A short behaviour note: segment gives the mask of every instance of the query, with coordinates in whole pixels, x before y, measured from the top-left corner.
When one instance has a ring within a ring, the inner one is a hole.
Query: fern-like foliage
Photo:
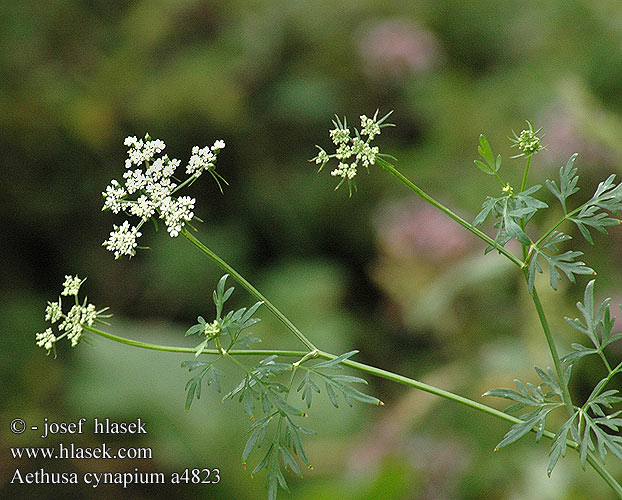
[[[234,287],[226,288],[227,275],[223,275],[212,295],[216,309],[216,318],[210,322],[199,316],[196,324],[187,329],[186,336],[200,336],[202,341],[194,348],[195,358],[210,353],[211,359],[194,359],[183,362],[182,366],[196,374],[187,382],[185,407],[188,412],[194,400],[201,398],[202,385],[212,386],[220,393],[223,385],[224,372],[215,366],[227,362],[242,370],[243,378],[222,398],[239,402],[246,413],[253,421],[249,429],[247,441],[242,452],[242,462],[244,467],[253,453],[261,456],[251,475],[265,471],[268,500],[275,500],[279,489],[288,490],[286,472],[290,471],[299,476],[303,475],[301,465],[312,468],[303,443],[304,436],[316,433],[300,423],[308,415],[291,401],[293,393],[300,392],[307,409],[311,408],[314,393],[324,392],[336,408],[340,398],[352,405],[354,401],[377,405],[382,404],[379,399],[358,390],[354,385],[366,384],[365,379],[341,373],[344,363],[359,351],[351,351],[330,359],[318,360],[314,358],[318,352],[310,352],[296,363],[286,362],[274,355],[270,355],[252,366],[248,366],[237,360],[235,354],[260,340],[247,331],[260,320],[254,316],[262,303],[258,302],[248,309],[243,308],[224,314],[224,305],[234,291]]]

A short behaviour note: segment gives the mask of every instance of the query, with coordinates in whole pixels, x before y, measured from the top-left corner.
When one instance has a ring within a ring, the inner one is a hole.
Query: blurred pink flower
[[[468,235],[464,230],[435,208],[413,198],[395,203],[387,208],[377,217],[376,222],[377,233],[381,244],[389,255],[400,260],[411,259],[415,257],[434,262],[441,262],[464,253],[470,246],[470,240]]]
[[[617,168],[616,153],[603,137],[611,135],[610,130],[603,124],[590,124],[589,120],[598,121],[594,115],[589,118],[572,107],[573,103],[568,103],[560,100],[551,104],[545,112],[541,122],[545,135],[543,142],[547,149],[542,152],[546,160],[555,164],[564,164],[573,153],[578,152],[585,166],[596,166],[604,164]]]
[[[587,148],[587,144],[581,135],[578,129],[578,125],[573,115],[560,104],[555,104],[548,109],[543,121],[543,127],[545,134],[543,142],[547,149],[541,153],[546,156],[548,160],[554,163],[566,160],[574,153],[580,151],[584,152]]]
[[[362,29],[363,33],[359,37],[359,51],[365,70],[370,77],[384,78],[389,77],[395,78],[428,70],[439,60],[441,53],[438,41],[433,33],[405,19],[394,19],[380,21]]]

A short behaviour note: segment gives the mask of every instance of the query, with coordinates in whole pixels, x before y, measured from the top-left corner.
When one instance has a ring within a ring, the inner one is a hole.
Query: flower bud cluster
[[[512,143],[512,147],[517,147],[520,153],[512,157],[515,158],[525,156],[531,156],[546,148],[542,144],[542,138],[538,136],[542,129],[534,130],[532,124],[527,120],[528,128],[522,131],[517,135],[514,131],[513,134],[514,137],[510,139]]]
[[[367,169],[376,163],[376,159],[380,156],[378,147],[370,144],[376,136],[381,133],[381,128],[393,125],[385,122],[391,112],[379,119],[377,110],[373,117],[360,116],[361,130],[354,129],[354,136],[348,127],[346,118],[342,122],[337,116],[333,123],[335,128],[329,131],[330,137],[337,150],[334,154],[328,154],[325,150],[318,146],[319,152],[317,156],[311,160],[320,166],[318,171],[321,171],[331,158],[336,158],[339,162],[337,167],[330,172],[332,176],[337,177],[341,179],[336,189],[347,181],[351,195],[353,187],[356,190],[355,178],[360,164]]]
[[[70,342],[72,347],[76,346],[81,340],[85,326],[91,326],[96,322],[110,316],[105,313],[107,308],[98,311],[93,304],[87,304],[86,297],[81,305],[78,300],[79,289],[85,280],[78,277],[67,275],[60,295],[57,302],[49,302],[45,310],[45,320],[53,325],[57,324],[57,335],[49,326],[45,331],[36,334],[36,345],[45,349],[49,352],[54,349],[57,342],[63,338],[67,338]],[[74,297],[74,303],[67,314],[63,314],[62,296]]]
[[[157,216],[164,222],[171,237],[177,237],[185,224],[194,218],[195,199],[187,196],[177,198],[173,195],[181,188],[197,179],[204,171],[208,171],[218,182],[219,178],[224,181],[215,171],[215,165],[218,153],[225,147],[224,141],[218,140],[210,147],[194,147],[185,172],[191,176],[179,185],[174,175],[181,162],[166,155],[160,156],[166,146],[164,142],[146,135],[144,139],[129,137],[125,139],[125,144],[128,148],[128,157],[125,162],[126,170],[123,184],[113,179],[102,194],[104,198],[103,210],[110,210],[116,214],[120,212],[140,218],[140,222],[133,227],[127,219],[120,225],[113,225],[114,230],[110,234],[109,239],[103,242],[103,246],[114,253],[116,260],[122,256],[134,256],[138,245],[137,240],[141,235],[140,227],[151,218]]]

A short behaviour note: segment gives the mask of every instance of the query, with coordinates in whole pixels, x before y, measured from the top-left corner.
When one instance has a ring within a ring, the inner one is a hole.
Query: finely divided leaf
[[[594,275],[595,271],[591,268],[581,261],[574,260],[584,253],[576,251],[568,251],[561,254],[553,255],[547,254],[539,250],[534,250],[528,270],[528,288],[532,293],[534,284],[536,272],[542,273],[542,269],[537,260],[538,256],[542,256],[547,262],[549,266],[550,280],[550,284],[553,290],[557,290],[557,284],[561,277],[560,272],[564,273],[573,284],[576,280],[574,275]]]
[[[569,159],[565,167],[560,167],[560,183],[559,188],[554,180],[546,180],[546,186],[558,199],[562,206],[564,213],[567,213],[566,200],[570,196],[578,191],[577,183],[579,178],[576,174],[577,168],[573,166],[577,156],[576,152]]]
[[[521,416],[522,422],[513,425],[504,437],[504,438],[496,447],[497,450],[510,444],[516,441],[531,431],[535,428],[537,433],[536,442],[540,439],[544,430],[546,416],[554,408],[539,408],[531,412]]]
[[[315,379],[323,384],[327,395],[332,405],[338,408],[338,395],[341,394],[346,403],[351,406],[354,400],[369,404],[380,405],[383,403],[377,398],[364,393],[353,387],[352,384],[358,383],[363,384],[367,383],[363,378],[335,373],[333,373],[333,370],[342,368],[341,363],[356,354],[359,351],[350,351],[330,360],[317,363],[311,366],[307,366],[301,365],[307,372],[297,389],[298,392],[302,391],[302,397],[310,407],[313,392],[320,392],[320,386],[313,380]]]
[[[571,319],[567,317],[565,319],[570,326],[581,333],[585,334],[590,340],[595,349],[592,349],[576,343],[572,345],[575,352],[567,355],[573,359],[577,359],[589,354],[602,354],[607,346],[622,338],[622,334],[612,334],[615,318],[611,318],[610,307],[610,298],[605,298],[595,310],[594,301],[594,287],[595,281],[591,280],[587,285],[585,289],[583,303],[578,301],[577,306],[583,317],[583,321],[577,318]]]
[[[187,368],[191,371],[200,369],[200,372],[188,381],[185,388],[187,394],[185,404],[185,408],[188,413],[194,398],[200,399],[202,382],[205,378],[208,386],[213,384],[217,392],[221,392],[220,380],[225,374],[214,366],[221,356],[209,362],[201,361],[184,361],[181,366]]]
[[[619,219],[607,216],[606,211],[618,216],[622,213],[622,184],[614,185],[615,175],[614,173],[604,181],[599,184],[592,198],[581,207],[577,215],[574,215],[568,218],[575,223],[581,233],[589,243],[593,244],[593,240],[588,228],[590,227],[606,234],[606,227],[616,225],[620,223]],[[606,212],[602,212],[598,210],[605,210]]]
[[[554,438],[549,452],[550,460],[547,469],[547,475],[550,476],[560,457],[565,457],[567,446],[568,434],[573,431],[576,433],[574,422],[579,413],[575,412],[573,416],[565,422],[556,434]]]

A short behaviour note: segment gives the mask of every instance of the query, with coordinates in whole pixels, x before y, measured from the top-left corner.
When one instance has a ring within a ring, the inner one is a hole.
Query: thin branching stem
[[[467,406],[512,423],[519,423],[523,420],[486,405],[456,394],[392,372],[348,359],[339,363],[367,374],[402,384]],[[233,358],[237,356],[267,356],[274,355],[285,357],[303,358],[309,356],[308,358],[319,358],[327,360],[336,359],[337,355],[319,350],[310,351],[312,352],[269,349],[234,349],[227,351],[223,354],[222,350],[215,348],[202,350],[202,355],[231,356],[232,361],[248,373],[248,369],[235,360]],[[93,327],[84,326],[85,330],[105,338],[122,344],[149,350],[189,354],[195,354],[195,348],[161,345],[143,342],[118,336]],[[546,431],[545,436],[552,439],[554,434]],[[578,447],[575,442],[569,441],[571,447]]]
[[[574,408],[571,397],[564,376],[562,364],[543,308],[536,289],[534,285],[530,294],[538,315],[539,320],[546,338],[548,346],[555,368],[559,384],[562,390],[562,399],[571,417],[574,413]],[[527,158],[520,190],[521,192],[525,190],[527,182],[532,156],[531,154]],[[528,256],[527,245],[522,244],[522,251],[523,261],[526,262]],[[524,231],[526,225],[524,219],[521,219],[521,229]],[[525,268],[524,273],[526,281],[528,282],[528,272]]]
[[[112,334],[93,327],[84,325],[83,328],[92,333],[116,342],[135,347],[151,350],[167,352],[196,354],[196,347],[184,347],[160,345],[129,339]],[[227,354],[242,356],[265,356],[276,355],[286,357],[301,357],[306,355],[308,351],[290,350],[258,349],[250,350],[228,350]],[[202,354],[213,355],[223,355],[222,350],[214,348],[207,348],[202,350]]]
[[[379,157],[376,162],[384,168],[423,199],[447,215],[463,227],[490,245],[522,269],[526,270],[528,257],[527,248],[523,246],[523,257],[522,261],[508,251],[481,231],[427,194],[402,174],[391,164]],[[570,415],[575,411],[568,388],[564,381],[564,375],[560,359],[541,303],[534,286],[531,296],[547,341],[550,353],[553,360],[562,391],[562,399]],[[622,500],[622,487],[606,470],[596,457],[588,452],[588,461],[597,472],[618,494]],[[419,381],[416,386],[403,380],[402,382],[417,388],[467,405],[474,408],[490,413],[490,412],[479,407],[480,404],[469,400],[465,401],[459,401],[447,395],[440,394],[436,388],[422,387]],[[532,246],[537,247],[563,222],[582,209],[583,205],[566,215]],[[525,188],[527,180],[531,157],[529,155],[527,162],[521,186],[521,192]],[[509,415],[499,412],[498,417],[508,420]],[[575,445],[573,449],[579,449]]]
[[[615,375],[622,372],[622,362],[621,362],[613,369],[609,368],[609,372],[608,375],[605,379],[605,381],[596,392],[594,392],[590,399],[593,399],[600,395]],[[587,400],[581,409],[586,409],[588,401]],[[609,364],[607,361],[607,367]]]
[[[521,185],[520,192],[523,192],[526,188],[527,181],[531,163],[532,155],[529,155],[527,158],[522,180]],[[527,245],[522,244],[522,258],[523,262],[527,262],[528,254]],[[524,233],[526,226],[525,219],[521,219],[520,224],[521,229]]]
[[[489,237],[446,207],[435,200],[404,176],[391,164],[379,158],[378,163],[400,180],[404,184],[426,201],[434,206],[450,217],[471,232],[485,241],[496,249],[519,267],[524,268],[524,263],[517,258]],[[563,378],[563,371],[559,355],[556,348],[546,317],[535,288],[531,294],[539,319],[545,334],[546,338],[560,384],[563,388],[563,399],[570,412],[573,409],[571,398]],[[526,183],[531,156],[529,155],[522,182]],[[523,251],[526,255],[526,249],[523,245]]]
[[[457,394],[430,385],[405,376],[382,369],[348,359],[341,362],[342,365],[347,366],[367,374],[385,379],[432,394],[487,414],[514,424],[523,423],[521,419],[486,405]],[[247,372],[249,370],[235,360],[235,356],[266,356],[275,355],[285,357],[303,358],[307,356],[329,360],[336,359],[337,355],[315,349],[309,352],[301,351],[277,350],[265,349],[259,350],[255,349],[241,350],[228,350],[225,355]],[[93,327],[85,326],[85,330],[118,343],[150,350],[191,354],[195,354],[195,348],[190,348],[160,345],[147,343],[118,336]],[[594,469],[619,495],[622,500],[622,488],[592,453],[588,453],[587,461]],[[203,349],[202,355],[223,355],[222,351],[218,349]],[[567,440],[567,446],[578,451],[580,446],[573,440]],[[554,432],[544,431],[542,435],[551,440],[555,437]],[[612,372],[611,376],[615,375],[622,367],[622,363]],[[534,427],[531,432],[538,432]]]
[[[523,178],[521,183],[521,187],[519,192],[523,192],[526,188],[529,171],[532,158],[533,155],[529,155],[527,156],[526,165],[524,171]]]
[[[485,242],[499,252],[505,256],[512,262],[519,267],[524,267],[524,263],[510,252],[500,245],[494,240],[467,221],[462,218],[450,209],[446,207],[425,192],[402,174],[391,164],[380,158],[376,158],[377,163],[394,176],[424,200],[444,213],[470,232]]]
[[[522,423],[521,419],[464,397],[385,370],[346,359],[342,364],[371,375],[383,378],[427,392],[461,404],[515,424]],[[316,352],[318,358],[333,359],[337,356],[321,351],[275,306],[240,274],[187,230],[183,228],[181,233],[191,243],[240,283],[249,293],[262,302],[311,352]],[[447,215],[467,230],[493,247],[521,269],[525,269],[526,264],[487,235],[430,196],[404,176],[392,165],[378,157],[377,162],[423,199]],[[571,413],[574,407],[567,386],[563,382],[563,370],[542,305],[534,288],[532,298],[546,337],[560,383],[564,404]],[[589,453],[587,460],[600,476],[622,497],[622,488],[593,454]],[[276,354],[284,356],[304,356],[309,353],[298,351],[247,350],[243,351],[229,351],[228,354],[235,355],[244,352],[248,355],[257,354]],[[568,439],[568,446],[578,451],[579,445]],[[205,349],[204,354],[222,354],[215,349]],[[555,434],[546,430],[543,435],[550,439],[554,438]],[[172,350],[177,349],[169,347],[161,350]],[[560,222],[555,227],[568,218],[569,214]],[[130,345],[142,346],[131,342]],[[192,348],[187,352],[195,352]]]
[[[574,413],[574,407],[564,375],[562,364],[548,323],[546,316],[535,287],[535,285],[530,294],[538,315],[539,320],[546,338],[550,353],[554,364],[560,387],[562,391],[562,399],[571,417]],[[525,273],[525,277],[527,280],[527,273]]]
[[[204,254],[229,274],[255,298],[263,302],[266,307],[311,351],[318,348],[270,301],[249,282],[231,266],[205,245],[185,228],[183,228],[181,234]]]

